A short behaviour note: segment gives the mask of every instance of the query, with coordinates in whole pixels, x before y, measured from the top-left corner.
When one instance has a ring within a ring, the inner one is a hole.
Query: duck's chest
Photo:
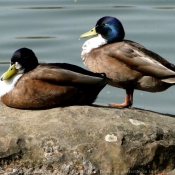
[[[97,48],[92,48],[90,52],[87,52],[87,50],[88,44],[86,48],[84,45],[82,52],[82,58],[83,62],[88,69],[93,72],[98,73],[105,73],[109,78],[113,78],[114,79],[116,75],[114,74],[120,74],[123,72],[120,70],[121,64],[121,62],[120,62],[116,59],[110,56],[110,51],[112,44],[105,44],[107,45],[103,45]]]
[[[104,52],[97,50],[99,49],[94,49],[89,53],[85,53],[82,58],[83,62],[88,69],[93,72],[98,73],[105,72],[103,71],[107,69],[107,67],[106,63],[107,63],[106,57]]]
[[[18,74],[9,79],[2,81],[0,81],[0,97],[10,92],[14,89],[15,85],[19,79],[22,75],[23,74]]]
[[[96,59],[96,55],[97,57],[99,53],[98,52],[99,48],[101,51],[101,47],[107,43],[107,41],[99,35],[98,37],[92,38],[88,40],[83,44],[82,49],[81,56],[84,64],[90,69],[89,66],[91,65],[90,63],[94,64],[98,64],[98,63],[95,59],[93,63],[93,60],[94,56]]]

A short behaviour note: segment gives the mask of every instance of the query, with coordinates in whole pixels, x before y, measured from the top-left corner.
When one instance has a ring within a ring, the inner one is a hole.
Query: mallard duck
[[[125,98],[124,103],[120,104],[110,104],[110,106],[115,107],[131,107],[133,103],[133,97],[134,89],[145,91],[153,92],[157,92],[164,91],[175,83],[175,66],[157,54],[147,49],[143,46],[133,41],[123,39],[125,36],[125,32],[121,22],[115,17],[105,16],[98,20],[94,28],[79,37],[82,38],[92,36],[94,37],[86,41],[82,47],[82,51],[81,56],[84,63],[90,71],[97,73],[104,72],[107,77],[111,79],[108,84],[115,87],[122,88],[126,90],[126,94]]]
[[[79,67],[78,66],[65,63],[57,63],[39,64],[38,60],[33,51],[27,48],[21,48],[12,55],[10,67],[1,77],[0,84],[0,95],[2,102],[6,105],[10,107],[24,109],[31,109],[48,108],[56,106],[79,105],[89,105],[93,103],[102,89],[108,82],[109,78],[106,78],[104,74],[96,74]]]

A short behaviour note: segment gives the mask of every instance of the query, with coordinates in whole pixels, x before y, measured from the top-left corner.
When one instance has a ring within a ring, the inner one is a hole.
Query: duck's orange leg
[[[131,107],[133,103],[133,97],[134,89],[126,89],[126,93],[124,103],[120,104],[109,104],[109,106],[114,107],[120,107],[124,108],[127,107]]]

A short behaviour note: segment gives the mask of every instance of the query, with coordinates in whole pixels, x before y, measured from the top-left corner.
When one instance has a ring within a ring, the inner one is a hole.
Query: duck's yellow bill
[[[96,31],[95,26],[94,28],[87,32],[81,35],[80,38],[86,38],[84,37],[94,36],[98,35]]]
[[[12,65],[11,65],[7,71],[1,76],[1,80],[5,80],[11,77],[17,73],[17,69],[16,69],[14,64]]]

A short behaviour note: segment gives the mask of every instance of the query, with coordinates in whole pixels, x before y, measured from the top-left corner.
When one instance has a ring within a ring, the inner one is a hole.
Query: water
[[[147,0],[143,1],[135,0],[132,1],[128,0],[76,0],[32,0],[28,1],[18,0],[0,0],[0,10],[1,28],[0,36],[1,40],[0,45],[0,62],[3,63],[9,62],[12,54],[16,50],[22,47],[26,47],[30,48],[34,51],[41,62],[66,62],[78,65],[84,68],[80,55],[82,45],[87,39],[79,39],[79,36],[93,27],[98,19],[105,15],[114,16],[120,19],[125,29],[126,34],[126,38],[137,42],[162,56],[174,64],[175,62],[175,0]],[[175,87],[172,87],[165,91],[160,93],[149,93],[141,91],[135,91],[134,96],[134,107],[175,115]],[[125,93],[126,92],[122,89],[107,86],[102,90],[96,103],[101,104],[107,104],[117,102],[123,102]],[[8,68],[8,64],[0,64],[0,75]]]

